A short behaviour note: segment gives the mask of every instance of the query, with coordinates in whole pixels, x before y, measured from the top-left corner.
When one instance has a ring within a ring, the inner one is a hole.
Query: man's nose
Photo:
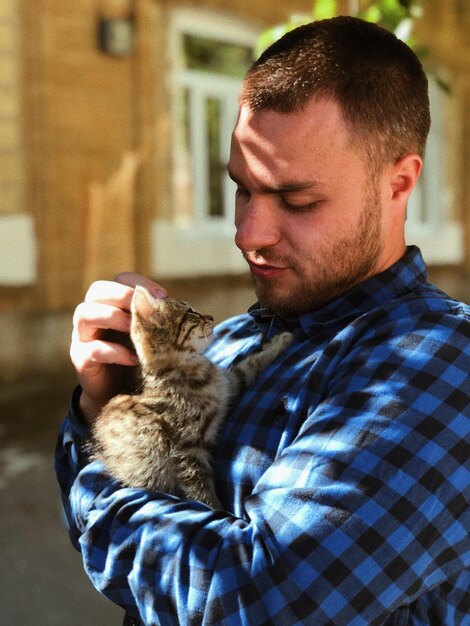
[[[237,207],[235,214],[235,222],[236,230],[235,242],[238,248],[244,252],[249,252],[273,246],[279,242],[281,235],[280,227],[276,209],[272,198],[257,198],[252,196],[249,201],[241,207]]]

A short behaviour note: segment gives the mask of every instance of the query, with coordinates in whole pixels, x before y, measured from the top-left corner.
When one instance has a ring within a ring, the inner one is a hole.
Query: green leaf
[[[336,0],[316,0],[313,7],[312,13],[315,20],[328,19],[334,17],[337,13],[337,6]]]
[[[359,16],[360,18],[370,22],[377,23],[381,21],[382,17],[382,13],[378,6],[373,5],[366,10],[360,13]]]
[[[310,22],[312,18],[308,16],[295,15],[297,16],[292,16],[290,21],[284,24],[279,24],[264,31],[258,39],[256,48],[254,52],[256,58],[258,58],[264,50],[288,32],[301,25]]]
[[[412,18],[407,18],[400,21],[400,22],[394,30],[394,34],[400,39],[405,42],[409,43],[411,37],[413,22]]]
[[[368,3],[368,8],[359,11],[357,16],[367,21],[373,22],[393,32],[413,49],[420,59],[424,59],[429,55],[429,50],[418,42],[412,34],[412,22],[423,15],[423,0],[375,0]],[[338,14],[337,0],[313,0],[312,15],[308,16],[300,15],[293,15],[288,23],[271,28],[263,33],[259,39],[256,54],[259,55],[265,49],[286,33],[300,25],[314,20],[327,19],[333,17]],[[433,78],[442,90],[447,93],[452,92],[449,84],[431,72]]]

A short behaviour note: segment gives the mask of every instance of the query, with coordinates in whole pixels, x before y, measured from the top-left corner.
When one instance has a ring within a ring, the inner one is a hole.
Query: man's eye
[[[320,201],[315,201],[305,204],[299,205],[295,205],[283,200],[283,205],[286,210],[292,213],[306,213],[311,211],[315,209],[320,203]]]

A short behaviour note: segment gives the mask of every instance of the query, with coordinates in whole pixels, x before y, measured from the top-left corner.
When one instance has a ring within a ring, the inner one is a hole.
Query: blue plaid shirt
[[[64,423],[57,451],[57,471],[73,540],[82,553],[86,570],[97,589],[146,624],[281,625],[470,625],[470,311],[466,305],[454,301],[426,282],[424,265],[418,250],[412,247],[400,262],[322,308],[292,320],[283,320],[259,309],[221,324],[207,355],[225,367],[257,348],[268,335],[287,328],[295,334],[295,341],[278,360],[264,371],[233,408],[224,425],[214,460],[217,490],[226,510],[214,512],[201,503],[184,501],[167,495],[120,487],[97,462],[87,463],[79,448],[87,434],[71,410]]]

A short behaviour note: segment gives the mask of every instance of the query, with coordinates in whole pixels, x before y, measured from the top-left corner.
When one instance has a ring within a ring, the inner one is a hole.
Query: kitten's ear
[[[158,301],[161,300],[150,295],[146,288],[140,286],[136,286],[132,301],[132,311],[137,313],[141,319],[148,319],[161,309],[161,303]]]

